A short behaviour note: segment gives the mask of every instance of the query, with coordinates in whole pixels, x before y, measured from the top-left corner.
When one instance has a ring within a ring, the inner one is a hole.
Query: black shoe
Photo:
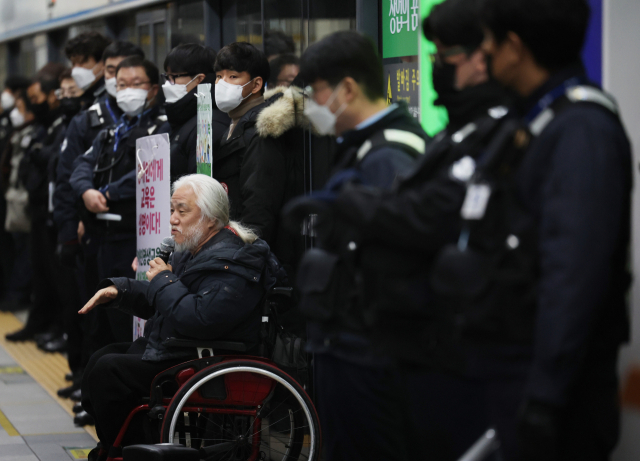
[[[93,417],[85,411],[81,411],[80,413],[76,414],[76,415],[73,420],[75,425],[79,427],[83,427],[87,425],[95,425],[95,422]]]
[[[66,334],[55,339],[44,344],[41,349],[47,352],[53,353],[58,352],[66,352],[68,344]]]
[[[39,348],[41,348],[47,343],[55,339],[60,336],[60,333],[52,330],[48,331],[34,335],[34,339],[37,344]]]
[[[84,410],[81,403],[80,402],[76,402],[78,403],[75,403],[72,409],[75,415],[81,412],[84,411]]]
[[[34,339],[35,333],[31,330],[26,327],[13,333],[8,334],[5,336],[6,340],[13,342],[28,341]]]
[[[72,401],[76,402],[80,402],[82,398],[81,391],[81,390],[82,389],[78,388],[72,392],[69,397]]]
[[[72,372],[68,372],[70,373],[65,374],[64,378],[65,380],[70,382],[74,381],[74,373]]]
[[[57,395],[62,398],[70,398],[75,391],[79,392],[80,390],[80,383],[78,382],[67,387],[59,389],[57,392]]]

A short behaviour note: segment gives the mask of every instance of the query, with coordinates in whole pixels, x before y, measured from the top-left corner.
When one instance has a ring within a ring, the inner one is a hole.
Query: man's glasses
[[[143,86],[152,82],[148,81],[143,81],[145,82],[130,83],[132,84],[121,83],[117,84],[116,89],[118,91],[123,90],[128,88],[139,89]]]
[[[443,66],[444,60],[448,57],[455,56],[461,54],[469,54],[474,50],[469,47],[460,46],[456,46],[444,51],[440,51],[430,54],[430,59],[432,64],[439,67]]]
[[[189,77],[193,74],[188,73],[174,74],[161,73],[162,78],[163,77],[164,81],[168,81],[171,85],[175,85],[176,84],[175,80],[178,78],[183,77]]]
[[[66,91],[60,88],[61,89],[56,89],[54,93],[58,100],[60,100],[66,98],[72,98],[80,96],[81,93],[79,89],[72,89],[66,90]]]

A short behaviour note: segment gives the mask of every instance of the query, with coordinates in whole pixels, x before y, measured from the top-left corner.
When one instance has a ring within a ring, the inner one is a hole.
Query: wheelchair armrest
[[[293,293],[293,288],[291,287],[275,287],[270,289],[268,294],[269,296],[274,295],[282,295],[291,298]]]
[[[173,338],[168,338],[165,342],[166,345],[172,347],[197,348],[209,348],[215,351],[218,350],[230,351],[245,352],[248,350],[248,345],[242,342],[230,341],[216,341],[196,340],[192,340]]]

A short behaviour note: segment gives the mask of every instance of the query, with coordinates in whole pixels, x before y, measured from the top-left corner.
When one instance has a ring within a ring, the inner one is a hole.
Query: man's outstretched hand
[[[116,298],[118,294],[118,290],[115,286],[111,286],[100,290],[88,301],[88,303],[77,313],[82,314],[86,314],[98,305],[102,304],[107,303]]]
[[[172,271],[172,266],[165,263],[162,259],[158,257],[153,260],[149,262],[150,269],[146,273],[148,280],[150,281],[159,273],[167,270]]]

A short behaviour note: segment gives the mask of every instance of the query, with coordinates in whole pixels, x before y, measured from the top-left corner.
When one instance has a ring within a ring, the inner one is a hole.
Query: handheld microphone
[[[165,237],[162,242],[157,253],[157,257],[161,258],[165,263],[168,263],[169,257],[173,253],[175,246],[175,240],[171,237]]]

